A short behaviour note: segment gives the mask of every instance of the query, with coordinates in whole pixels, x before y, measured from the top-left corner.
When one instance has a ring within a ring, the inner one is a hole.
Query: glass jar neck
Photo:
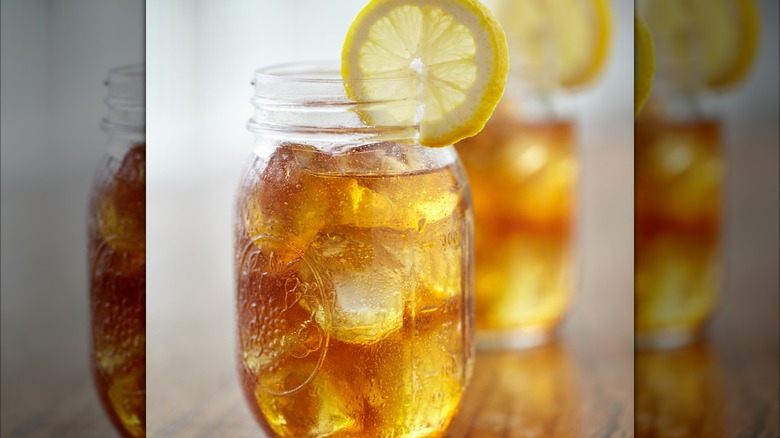
[[[347,81],[342,79],[338,65],[325,63],[303,63],[286,65],[258,70],[253,79],[254,93],[252,103],[255,108],[255,113],[248,123],[249,130],[255,133],[260,141],[271,140],[283,143],[305,144],[323,150],[381,142],[395,142],[416,144],[419,136],[418,110],[414,78],[405,77],[373,80]],[[359,101],[352,98],[358,91],[374,87],[382,87],[397,91],[392,99],[367,99]]]
[[[145,135],[145,69],[143,65],[132,65],[112,69],[105,83],[108,88],[108,94],[105,100],[108,111],[107,116],[101,121],[101,128],[111,136],[124,137],[130,136],[136,137]]]
[[[101,122],[101,129],[108,134],[108,154],[120,160],[133,146],[145,142],[145,69],[143,65],[130,65],[116,68],[111,70],[105,83],[108,89],[108,94],[105,100],[108,111],[106,116]]]
[[[718,118],[717,114],[712,112],[711,101],[712,96],[704,92],[702,88],[690,87],[661,78],[653,83],[653,95],[647,106],[658,115],[667,120],[672,120],[678,122],[694,122]]]

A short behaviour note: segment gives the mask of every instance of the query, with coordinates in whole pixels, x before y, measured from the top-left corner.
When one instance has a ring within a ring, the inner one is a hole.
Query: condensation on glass
[[[243,389],[251,410],[266,432],[285,437],[322,436],[441,436],[456,413],[472,369],[472,214],[468,184],[454,148],[429,149],[416,144],[417,127],[401,123],[393,115],[416,111],[416,100],[399,95],[398,100],[363,103],[348,100],[338,69],[322,65],[294,65],[257,71],[254,82],[256,112],[248,127],[256,134],[255,148],[245,166],[235,202],[234,223],[235,272],[239,350],[238,359]],[[384,79],[386,86],[403,88],[410,79]]]

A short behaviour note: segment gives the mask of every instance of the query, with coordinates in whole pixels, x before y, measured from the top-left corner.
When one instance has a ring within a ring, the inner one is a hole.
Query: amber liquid
[[[98,392],[105,409],[120,433],[126,437],[145,437],[145,144],[135,144],[121,160],[108,158],[96,179],[90,205],[89,245],[92,342],[92,366]]]
[[[719,278],[719,256],[723,186],[723,163],[720,140],[719,124],[711,121],[699,121],[675,123],[648,119],[636,124],[635,205],[635,321],[638,345],[649,344],[668,346],[689,342],[702,327],[713,311],[716,301]]]
[[[468,378],[471,355],[470,258],[470,215],[468,195],[456,163],[434,170],[411,173],[392,173],[409,165],[378,148],[354,154],[330,155],[300,145],[279,146],[267,160],[256,156],[250,163],[238,196],[235,226],[240,364],[244,392],[257,418],[268,432],[287,437],[318,436],[440,436],[454,417]]]
[[[573,136],[573,126],[567,122],[521,122],[505,108],[499,108],[482,132],[476,136],[458,143],[458,151],[464,162],[472,188],[475,216],[475,315],[478,344],[482,347],[528,346],[544,341],[561,320],[569,307],[574,287],[574,246],[573,231],[578,164]]]

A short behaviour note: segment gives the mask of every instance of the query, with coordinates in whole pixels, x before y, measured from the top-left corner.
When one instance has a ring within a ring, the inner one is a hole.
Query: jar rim
[[[145,103],[145,85],[146,73],[144,64],[131,64],[113,68],[109,70],[105,85],[108,89],[108,94],[105,100],[106,104],[112,109],[139,110],[143,110]]]
[[[114,79],[133,79],[137,80],[141,78],[145,77],[145,64],[129,64],[116,67],[110,69],[108,74],[109,80]]]
[[[142,134],[145,132],[145,85],[146,73],[144,64],[132,64],[115,67],[109,70],[105,85],[107,89],[107,95],[104,100],[109,110],[107,117],[102,120],[101,128],[107,132]]]
[[[296,83],[333,84],[341,84],[345,82],[376,83],[403,80],[408,81],[412,76],[408,75],[386,76],[378,78],[344,79],[341,73],[341,66],[339,61],[333,60],[328,60],[324,61],[308,61],[277,64],[267,66],[256,69],[254,73],[254,82],[261,81]]]
[[[311,61],[274,65],[257,69],[253,80],[254,94],[251,101],[256,111],[248,126],[251,131],[267,135],[279,135],[288,139],[295,137],[298,141],[309,142],[315,141],[314,136],[325,143],[334,143],[387,140],[412,140],[418,136],[420,107],[416,94],[416,78],[410,75],[404,76],[363,79],[342,79],[339,61]],[[355,99],[354,90],[371,90],[365,99]],[[379,95],[375,94],[376,89],[382,91]]]

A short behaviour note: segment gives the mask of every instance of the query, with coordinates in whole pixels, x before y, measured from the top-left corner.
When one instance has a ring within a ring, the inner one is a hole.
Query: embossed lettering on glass
[[[240,373],[247,402],[265,431],[281,436],[425,436],[442,434],[454,416],[472,371],[472,212],[467,181],[454,148],[427,149],[416,142],[419,127],[394,121],[393,112],[415,110],[416,101],[400,92],[396,100],[359,103],[349,100],[337,66],[302,64],[258,70],[254,79],[256,112],[248,126],[256,135],[255,147],[245,167],[236,198],[234,232]],[[409,79],[382,79],[389,86],[408,91]],[[367,120],[382,120],[381,124],[366,125]]]

